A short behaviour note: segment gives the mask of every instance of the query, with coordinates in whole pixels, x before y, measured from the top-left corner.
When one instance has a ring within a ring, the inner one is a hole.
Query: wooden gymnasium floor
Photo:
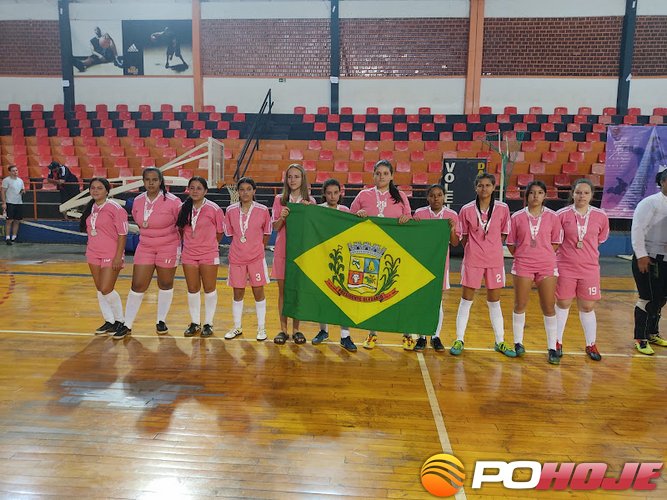
[[[661,348],[653,358],[633,354],[631,336],[634,287],[625,262],[620,276],[603,278],[604,299],[598,308],[600,364],[585,358],[582,334],[574,306],[565,338],[565,353],[560,366],[547,365],[543,327],[536,296],[532,296],[527,322],[525,359],[508,359],[492,351],[492,335],[483,296],[475,298],[464,355],[403,352],[396,334],[381,334],[381,347],[350,354],[337,346],[338,327],[332,328],[331,342],[317,347],[255,342],[254,300],[245,298],[245,338],[227,341],[221,338],[230,326],[230,291],[223,282],[227,268],[221,268],[215,338],[187,339],[181,335],[188,322],[185,286],[180,270],[169,320],[171,334],[159,339],[155,334],[156,284],[150,286],[132,336],[120,342],[89,333],[101,322],[93,286],[79,247],[52,255],[48,247],[24,244],[0,249],[0,498],[210,498],[434,498],[422,488],[418,475],[423,461],[435,453],[451,452],[466,464],[467,486],[456,497],[664,498],[667,490],[664,473],[655,492],[545,492],[509,490],[494,484],[475,491],[469,487],[475,460],[527,460],[561,462],[607,462],[615,478],[624,462],[664,462],[667,448],[666,395],[667,349]],[[443,340],[451,346],[459,288],[447,292]],[[277,331],[277,287],[273,283],[267,291],[270,339]],[[507,339],[511,340],[512,289],[502,293]],[[128,264],[116,286],[124,300],[129,288],[131,268]],[[310,340],[317,331],[315,324],[302,328]],[[352,331],[360,348],[364,333]]]

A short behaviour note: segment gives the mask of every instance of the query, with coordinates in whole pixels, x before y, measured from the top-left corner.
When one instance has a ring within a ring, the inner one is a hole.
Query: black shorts
[[[7,203],[6,212],[8,220],[22,220],[23,216],[23,204],[15,204]]]

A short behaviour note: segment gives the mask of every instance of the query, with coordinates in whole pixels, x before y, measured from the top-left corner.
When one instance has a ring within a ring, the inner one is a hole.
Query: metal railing
[[[264,99],[257,116],[251,128],[246,141],[237,158],[237,166],[234,175],[234,180],[237,180],[244,176],[252,160],[254,153],[259,147],[259,136],[266,124],[267,118],[271,113],[274,103],[271,96],[271,89],[269,89]]]

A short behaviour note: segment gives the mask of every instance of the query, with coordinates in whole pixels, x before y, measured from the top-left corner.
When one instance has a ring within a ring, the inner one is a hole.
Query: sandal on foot
[[[274,343],[281,345],[285,344],[289,337],[286,333],[282,331],[278,333],[274,339]]]
[[[306,343],[306,337],[300,332],[295,332],[292,336],[293,339],[295,344],[302,344]]]

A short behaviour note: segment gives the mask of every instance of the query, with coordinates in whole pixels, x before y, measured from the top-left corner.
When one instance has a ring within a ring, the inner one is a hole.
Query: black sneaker
[[[127,336],[131,335],[132,331],[131,329],[126,326],[126,325],[122,324],[117,330],[113,336],[113,339],[116,340],[121,339]]]
[[[200,333],[201,331],[201,326],[195,323],[190,323],[189,327],[185,330],[184,335],[186,337],[192,337]],[[158,327],[159,329],[159,325],[158,323]],[[158,333],[160,332],[158,329]]]
[[[165,322],[163,321],[159,321],[156,325],[156,332],[158,335],[162,335],[166,334],[170,331],[169,330]]]
[[[211,337],[213,334],[213,329],[211,325],[209,324],[205,324],[202,329],[201,332],[201,337]]]
[[[551,364],[556,365],[560,364],[560,358],[558,355],[557,351],[554,349],[549,349],[548,352],[548,362]]]
[[[415,347],[414,345],[413,351],[424,351],[426,347],[426,340],[425,338],[420,336],[416,342]]]
[[[433,336],[432,338],[431,336],[431,347],[437,352],[444,352],[445,348],[441,341],[439,337],[437,337]]]
[[[95,330],[95,335],[99,335],[106,334],[110,332],[115,332],[117,327],[116,327],[115,323],[110,323],[112,322],[104,321],[106,322]]]
[[[320,330],[316,336],[312,339],[312,345],[316,345],[320,344],[325,341],[329,338],[328,332],[324,330]]]
[[[344,337],[346,338],[341,338],[340,343],[341,346],[346,350],[350,352],[355,352],[357,351],[357,347],[353,342],[351,338],[352,337]]]
[[[6,244],[10,246],[13,244],[11,240],[10,239],[6,239]]]

